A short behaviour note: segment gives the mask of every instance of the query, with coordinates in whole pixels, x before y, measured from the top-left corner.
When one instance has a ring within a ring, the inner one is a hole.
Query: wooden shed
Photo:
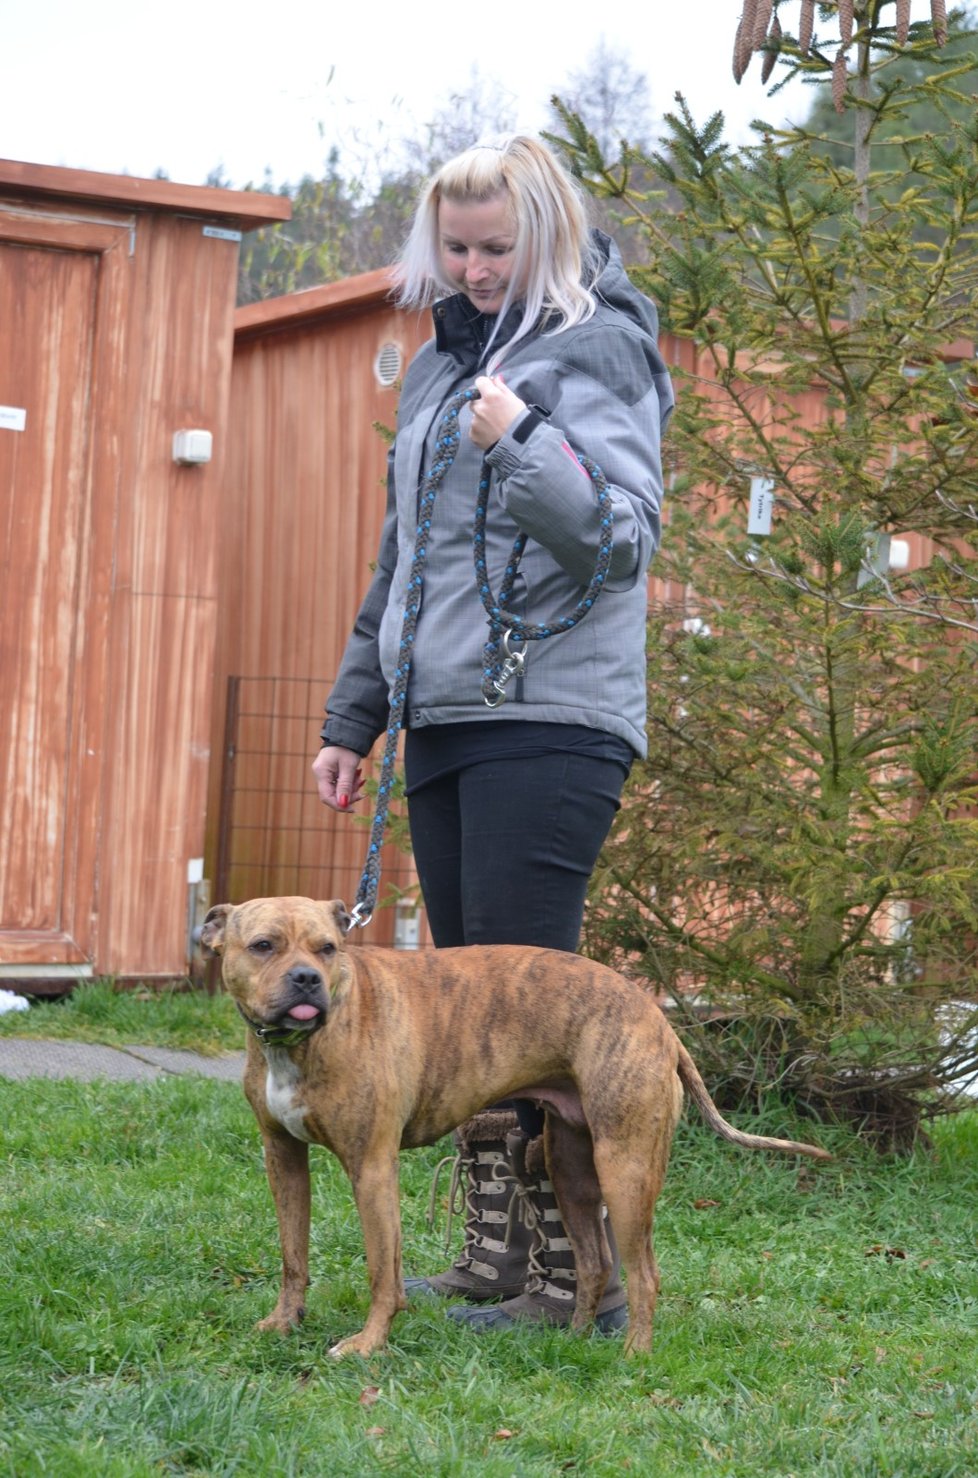
[[[289,202],[281,197],[0,161],[0,508],[2,515],[0,610],[0,778],[0,981],[41,985],[107,973],[122,977],[178,976],[186,973],[196,880],[202,876],[213,660],[217,622],[217,554],[227,431],[238,247],[242,231],[289,217]]]

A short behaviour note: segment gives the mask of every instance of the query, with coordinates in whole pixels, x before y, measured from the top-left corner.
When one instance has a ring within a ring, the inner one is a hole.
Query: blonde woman
[[[656,308],[630,284],[613,241],[590,228],[578,186],[542,142],[518,135],[471,148],[442,166],[425,187],[399,264],[400,302],[409,308],[433,304],[434,337],[419,350],[405,376],[389,470],[388,507],[377,564],[327,703],[321,750],[313,766],[321,800],[345,812],[361,798],[360,763],[387,725],[415,545],[419,489],[434,459],[446,408],[459,391],[474,387],[479,396],[459,412],[459,445],[436,493],[405,707],[405,777],[414,856],[435,946],[519,942],[574,952],[578,946],[588,883],[634,757],[645,755],[646,571],[659,542],[662,495],[660,440],[674,401],[669,375],[658,349]],[[407,1282],[408,1290],[464,1300],[451,1314],[476,1327],[508,1327],[526,1319],[568,1323],[574,1308],[574,1264],[544,1166],[541,1111],[524,1100],[492,1107],[456,1132],[468,1206],[464,1249],[451,1269]],[[473,569],[473,524],[483,458],[493,471],[483,529],[489,585],[498,592],[518,534],[527,536],[506,607],[528,623],[545,624],[575,607],[594,576],[601,519],[594,481],[579,458],[591,459],[606,477],[613,518],[613,543],[599,598],[574,626],[526,646],[524,669],[504,688],[505,702],[490,708],[481,687],[488,622]],[[608,1332],[624,1327],[627,1315],[616,1264],[597,1321]],[[508,1215],[513,1194],[529,1202],[529,1215]]]

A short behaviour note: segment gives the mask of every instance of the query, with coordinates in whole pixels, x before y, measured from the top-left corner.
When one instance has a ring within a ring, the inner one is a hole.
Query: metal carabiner
[[[502,644],[505,655],[498,678],[493,679],[492,686],[498,696],[494,700],[488,696],[484,698],[485,704],[493,710],[506,701],[505,685],[514,677],[522,677],[526,663],[526,645],[518,649],[511,649],[510,643],[513,636],[512,628],[507,627],[503,635]]]
[[[356,903],[349,914],[349,923],[344,933],[350,933],[355,927],[364,928],[369,924],[372,918],[373,910],[368,908],[363,903]]]

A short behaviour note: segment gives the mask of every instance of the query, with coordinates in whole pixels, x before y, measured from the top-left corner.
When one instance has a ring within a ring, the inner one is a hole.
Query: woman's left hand
[[[504,384],[501,376],[479,376],[475,382],[475,387],[479,392],[480,398],[472,402],[471,439],[485,452],[492,447],[527,408],[526,404]]]

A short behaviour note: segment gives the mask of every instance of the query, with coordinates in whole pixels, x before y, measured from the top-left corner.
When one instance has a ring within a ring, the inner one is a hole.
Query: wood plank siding
[[[238,232],[288,215],[287,200],[0,160],[0,408],[0,665],[4,696],[0,711],[0,980],[72,974],[181,975],[187,970],[188,864],[203,853],[210,716],[208,683],[216,629],[216,543],[226,440]],[[172,459],[172,432],[191,427],[212,431],[215,456],[207,466],[177,466]]]
[[[208,818],[208,876],[234,900],[259,894],[299,893],[354,900],[366,846],[365,830],[349,817],[338,817],[319,804],[311,777],[324,701],[372,570],[384,515],[387,444],[377,425],[394,429],[398,392],[396,378],[385,384],[378,377],[378,361],[385,377],[395,376],[429,334],[429,316],[401,312],[389,301],[390,274],[381,271],[237,310],[231,397],[231,434],[219,547],[220,600],[213,689],[212,766]],[[230,676],[241,677],[239,725],[232,786],[225,772],[225,714]],[[382,898],[389,884],[407,886],[414,880],[408,859],[389,845],[385,850]],[[372,943],[393,938],[394,916],[381,908],[369,933]]]

